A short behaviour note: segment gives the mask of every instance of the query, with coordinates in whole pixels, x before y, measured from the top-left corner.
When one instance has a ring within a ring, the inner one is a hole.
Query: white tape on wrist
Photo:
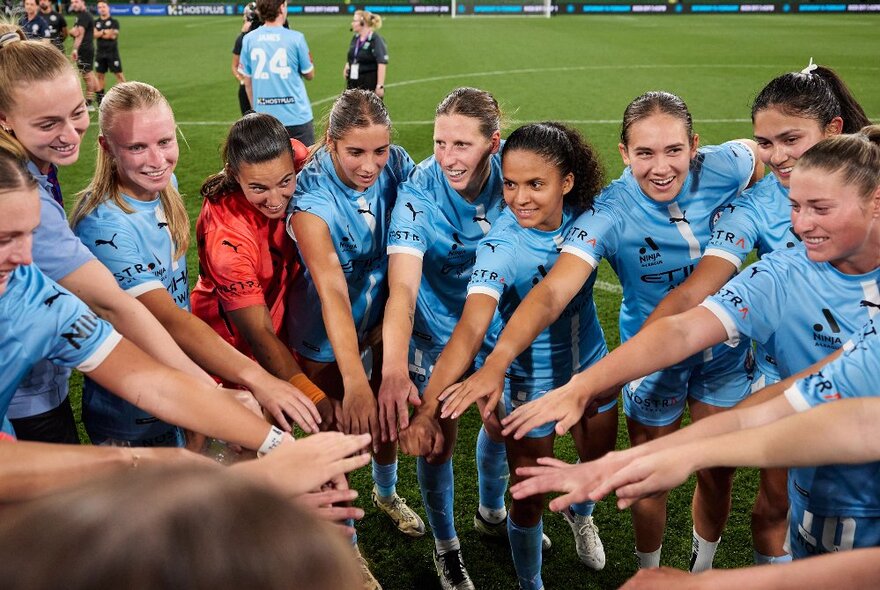
[[[286,433],[280,429],[274,426],[272,426],[264,441],[258,450],[258,457],[261,457],[278,447],[283,441]]]

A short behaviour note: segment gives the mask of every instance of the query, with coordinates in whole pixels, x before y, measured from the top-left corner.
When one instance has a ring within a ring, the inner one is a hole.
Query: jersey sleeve
[[[844,344],[844,352],[841,357],[825,366],[818,372],[796,382],[785,391],[786,398],[796,411],[804,411],[821,404],[845,398],[874,397],[880,395],[880,385],[876,377],[880,372],[880,341],[875,323],[872,319],[863,328],[857,337]]]
[[[718,223],[713,230],[704,252],[703,256],[716,256],[726,260],[738,268],[745,260],[754,247],[758,239],[758,222],[755,217],[756,213],[752,205],[750,195],[748,191],[732,202],[733,211],[724,211]]]
[[[109,323],[99,318],[77,297],[53,281],[47,280],[40,282],[36,293],[31,292],[28,297],[41,302],[45,310],[39,321],[44,324],[51,322],[52,337],[45,355],[47,359],[61,366],[78,369],[84,372],[90,372],[99,366],[119,343],[122,337]]]
[[[734,140],[725,143],[720,146],[722,148],[721,152],[724,156],[722,167],[726,169],[729,176],[739,179],[739,192],[745,190],[754,173],[756,162],[754,152],[743,142]]]
[[[314,68],[307,43],[304,37],[302,37],[296,45],[296,57],[300,74],[305,75],[312,71]]]
[[[252,77],[252,67],[250,55],[250,39],[245,35],[242,41],[242,44],[240,48],[240,58],[238,70],[242,74],[249,77]]]
[[[216,285],[218,295],[225,311],[231,311],[252,306],[267,306],[258,271],[260,249],[254,234],[243,227],[237,227],[226,224],[220,228],[216,226],[207,228],[204,235],[204,251],[202,272]]]
[[[373,37],[372,52],[377,63],[378,64],[388,64],[388,54],[386,45],[384,39],[376,33]]]
[[[562,252],[572,254],[582,259],[596,269],[602,258],[616,252],[618,240],[618,226],[616,217],[610,209],[597,204],[594,210],[584,212],[576,220],[565,236]]]
[[[33,239],[33,261],[49,278],[59,281],[86,263],[91,261],[95,258],[82,242],[74,235],[68,224],[63,210],[52,198],[45,195],[45,191],[41,187],[40,192],[40,223],[35,231]]]
[[[491,231],[481,241],[477,248],[477,253],[473,271],[467,289],[467,295],[478,294],[488,295],[499,301],[504,292],[506,286],[514,284],[516,277],[516,250],[515,245],[499,236],[500,232]]]
[[[107,218],[100,221],[92,217],[86,217],[76,227],[76,234],[92,252],[113,274],[120,288],[135,298],[154,289],[165,289],[164,285],[152,271],[162,264],[154,258],[152,253],[143,251],[130,232],[120,224],[108,223]]]
[[[701,305],[714,314],[723,324],[728,336],[728,345],[737,346],[741,337],[747,337],[763,344],[776,332],[787,304],[786,273],[779,264],[775,264],[768,258],[750,266],[743,272],[734,277],[715,294],[707,298]]]
[[[421,191],[415,184],[418,179],[412,178],[400,186],[397,199],[393,209],[389,229],[388,246],[387,251],[388,255],[401,253],[408,254],[422,258],[430,245],[434,240],[435,233],[431,221],[434,211],[433,204]]]

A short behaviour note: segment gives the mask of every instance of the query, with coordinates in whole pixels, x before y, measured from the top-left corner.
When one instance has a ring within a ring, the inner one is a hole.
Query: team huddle
[[[435,108],[432,156],[417,164],[392,138],[392,120],[379,95],[353,87],[335,99],[318,143],[306,147],[279,120],[258,108],[231,125],[222,149],[224,169],[205,180],[195,234],[200,273],[190,293],[186,259],[191,227],[174,173],[179,154],[173,108],[156,88],[141,82],[117,82],[99,102],[97,164],[90,184],[75,196],[69,223],[56,169],[75,163],[90,120],[77,72],[58,49],[5,25],[0,30],[0,300],[3,434],[23,453],[31,441],[79,444],[67,391],[71,367],[85,373],[82,420],[94,445],[131,451],[131,468],[143,457],[158,462],[225,444],[283,458],[311,438],[342,454],[319,513],[345,525],[360,566],[361,587],[382,588],[357,548],[356,509],[330,510],[351,498],[341,475],[368,459],[341,459],[370,441],[374,503],[407,536],[434,535],[433,560],[443,589],[473,589],[455,526],[453,458],[459,417],[475,403],[483,422],[475,447],[480,488],[475,530],[508,540],[519,588],[540,590],[546,492],[566,492],[549,504],[572,528],[578,557],[592,571],[604,568],[607,554],[592,514],[596,502],[615,491],[620,505],[631,507],[639,568],[658,568],[666,519],[666,492],[696,470],[691,572],[709,575],[729,513],[734,466],[763,467],[752,520],[755,563],[767,564],[880,545],[880,451],[840,447],[841,461],[777,442],[780,430],[792,441],[797,419],[831,420],[812,407],[875,394],[880,358],[875,321],[880,305],[880,135],[838,75],[815,65],[774,78],[758,92],[751,109],[755,137],[702,147],[684,100],[664,91],[646,92],[625,106],[618,148],[626,170],[609,184],[594,146],[574,128],[552,121],[523,125],[502,138],[500,107],[491,93],[473,88],[454,88]],[[609,353],[592,294],[601,260],[608,260],[622,287],[620,347]],[[417,457],[417,476],[428,526],[397,492],[397,449]],[[571,432],[580,461],[573,466],[553,459],[554,439]],[[774,576],[821,575],[794,565],[759,568],[748,580]],[[864,399],[860,409],[842,401],[832,419],[856,422],[875,407]],[[615,453],[620,398],[633,448]],[[679,573],[656,569],[635,577],[633,584],[673,583]],[[293,443],[294,424],[310,436]],[[680,429],[686,408],[695,424]],[[846,561],[847,572],[857,576],[860,564]],[[742,268],[755,248],[761,260]],[[51,452],[40,446],[35,467]]]

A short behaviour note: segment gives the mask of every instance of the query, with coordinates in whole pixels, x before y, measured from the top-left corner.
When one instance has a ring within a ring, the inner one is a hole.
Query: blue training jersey
[[[74,231],[81,240],[112,273],[122,290],[134,297],[155,289],[166,289],[180,309],[190,311],[187,269],[185,255],[174,259],[174,246],[164,211],[158,198],[145,202],[123,195],[122,200],[133,212],[127,213],[111,200],[103,202],[78,223]],[[91,436],[125,440],[151,440],[162,436],[174,428],[113,394],[86,378],[83,391],[83,420]]]
[[[877,313],[880,306],[880,292],[878,288],[880,268],[862,275],[849,275],[840,272],[827,262],[815,263],[810,261],[803,246],[771,253],[732,279],[716,294],[709,297],[701,304],[717,316],[724,325],[732,344],[744,336],[766,346],[768,351],[776,358],[781,377],[785,378],[813,364],[842,346],[860,327]]]
[[[314,118],[302,75],[314,70],[306,40],[302,33],[279,26],[264,25],[244,36],[240,58],[239,72],[251,78],[255,111],[270,114],[287,126],[306,124]]]
[[[462,313],[468,285],[476,258],[477,245],[489,231],[504,207],[500,153],[490,158],[490,175],[480,195],[472,203],[466,200],[449,185],[440,167],[433,156],[422,161],[399,188],[397,202],[392,211],[387,250],[388,254],[408,254],[421,258],[423,262],[421,282],[419,288],[413,325],[413,337],[420,341],[419,348],[439,353],[448,341]],[[487,335],[492,342],[500,325],[496,320]]]
[[[581,214],[567,233],[563,251],[578,256],[597,269],[602,257],[608,260],[620,280],[623,292],[620,316],[620,335],[622,343],[637,333],[646,319],[667,293],[686,279],[695,268],[711,235],[715,221],[722,212],[746,186],[754,171],[755,162],[753,152],[744,143],[733,141],[721,145],[701,148],[692,162],[690,172],[679,193],[671,202],[657,202],[645,195],[629,168],[598,195],[594,210]],[[678,367],[693,366],[727,352],[722,344],[678,364]]]
[[[295,194],[288,205],[288,215],[311,213],[326,223],[347,283],[353,318],[359,341],[381,320],[387,296],[387,240],[388,228],[399,185],[406,179],[413,167],[413,161],[401,146],[392,145],[388,162],[373,185],[363,192],[350,188],[338,177],[330,154],[325,147],[320,149],[298,175]],[[335,358],[320,311],[321,303],[309,269],[303,264],[305,270],[294,277],[289,293],[287,322],[290,345],[306,358],[322,362],[333,362]]]
[[[555,263],[561,251],[565,235],[574,224],[575,216],[570,210],[565,209],[560,227],[552,231],[522,228],[510,210],[504,211],[486,237],[480,243],[473,273],[467,291],[469,296],[477,293],[491,296],[499,302],[499,312],[505,324],[528,294],[546,275]],[[508,375],[519,380],[552,381],[554,388],[567,383],[572,376],[595,362],[607,353],[604,334],[599,323],[591,292],[597,273],[593,273],[567,305],[558,318],[538,335],[531,345],[516,358],[508,370]]]
[[[787,188],[780,183],[776,176],[771,174],[739,196],[731,205],[731,210],[724,212],[714,230],[703,255],[721,257],[737,267],[741,265],[753,248],[757,248],[759,257],[780,249],[793,248],[802,241],[794,231],[791,222],[791,207]],[[768,383],[780,381],[776,360],[762,345],[757,345],[756,364],[760,373],[766,377]]]
[[[95,316],[84,303],[45,275],[34,265],[19,266],[10,276],[5,290],[0,297],[0,331],[4,336],[0,341],[0,364],[3,368],[3,379],[0,383],[0,420],[5,417],[11,400],[18,384],[36,362],[44,359],[68,368],[77,368],[85,373],[93,370],[101,364],[121,340],[121,336],[106,322]]]
[[[880,461],[857,465],[833,465],[789,469],[789,497],[810,512],[824,516],[880,517]],[[804,411],[816,406],[840,399],[880,396],[880,341],[877,330],[877,323],[872,318],[854,337],[844,345],[845,351],[842,356],[824,367],[817,373],[798,381],[785,392],[786,398],[797,411]]]
[[[52,182],[50,175],[54,176],[55,169],[43,175],[33,162],[28,162],[27,168],[37,181],[40,200],[40,223],[34,233],[32,245],[33,261],[51,280],[59,281],[88,262],[95,258],[70,229],[64,210],[60,204],[60,188]],[[68,394],[68,384],[70,369],[47,360],[42,360],[34,364],[30,372],[21,381],[8,410],[9,418],[26,418],[41,414],[58,407]],[[53,194],[53,190],[58,191],[58,201]]]

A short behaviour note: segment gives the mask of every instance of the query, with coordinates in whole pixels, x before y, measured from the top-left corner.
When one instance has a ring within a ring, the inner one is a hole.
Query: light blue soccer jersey
[[[860,275],[842,274],[828,262],[814,263],[807,258],[803,245],[791,249],[779,250],[768,255],[732,279],[716,294],[708,298],[701,304],[715,314],[724,325],[731,343],[743,338],[750,338],[766,346],[768,351],[776,358],[781,377],[785,378],[809,366],[841,347],[845,341],[880,310],[879,269]]]
[[[17,385],[37,361],[44,359],[62,366],[88,372],[98,367],[119,343],[121,336],[106,322],[94,315],[84,303],[45,275],[35,265],[19,266],[10,276],[4,293],[0,297],[0,332],[4,335],[0,342],[0,364],[3,368],[3,379],[0,383],[0,421],[4,418]]]
[[[479,196],[472,202],[468,202],[449,185],[440,167],[433,156],[422,161],[400,187],[397,202],[393,209],[388,241],[388,254],[409,254],[421,258],[423,262],[421,282],[419,288],[413,325],[413,336],[419,349],[439,354],[448,341],[462,313],[478,245],[488,232],[504,207],[500,153],[490,158],[491,171],[487,182]],[[493,325],[488,334],[492,340],[500,325]]]
[[[753,248],[757,248],[759,257],[780,249],[793,248],[802,241],[794,231],[791,222],[791,208],[787,188],[780,183],[776,176],[771,174],[734,200],[729,211],[724,211],[705,250],[704,255],[721,257],[737,267],[741,265]],[[759,374],[764,375],[767,385],[781,380],[775,360],[763,346],[758,345],[756,352],[756,363]]]
[[[59,281],[88,262],[94,260],[93,256],[73,233],[68,224],[64,210],[52,196],[53,187],[47,175],[41,173],[33,162],[28,162],[27,168],[37,181],[40,200],[40,223],[33,236],[33,262],[52,280]],[[31,371],[20,380],[19,388],[10,405],[8,412],[10,418],[26,418],[38,415],[58,407],[68,394],[69,368],[42,359],[33,365]]]
[[[252,79],[254,110],[272,115],[288,126],[306,124],[314,118],[302,75],[307,74],[314,69],[305,37],[300,32],[278,26],[264,25],[244,36],[240,58],[239,71]]]
[[[402,147],[392,145],[388,162],[373,185],[363,192],[347,187],[337,175],[330,155],[326,148],[321,148],[297,176],[296,191],[288,206],[288,215],[314,214],[326,223],[347,283],[353,318],[359,341],[381,320],[387,296],[387,237],[389,224],[399,185],[407,178],[414,163]],[[322,362],[333,362],[335,358],[323,321],[321,303],[310,272],[307,268],[295,276],[289,292],[287,322],[290,345],[306,358]]]
[[[181,309],[190,311],[187,269],[185,255],[175,259],[173,242],[164,211],[158,198],[145,202],[123,195],[124,202],[134,212],[126,213],[110,200],[104,202],[79,222],[74,232],[92,252],[112,273],[122,290],[134,297],[155,289],[165,289]],[[177,427],[165,423],[111,393],[86,378],[83,393],[83,420],[90,435],[98,439],[107,438],[151,443],[170,442],[169,437],[177,436]]]
[[[789,469],[789,495],[792,500],[813,514],[824,516],[880,517],[880,461],[859,465],[835,465]],[[856,333],[853,339],[844,344],[845,351],[842,356],[826,366],[819,372],[796,382],[785,393],[786,398],[797,411],[804,411],[813,407],[840,399],[880,396],[880,338],[877,331],[879,318],[873,318]]]
[[[623,291],[620,318],[620,335],[622,343],[638,332],[647,317],[670,290],[683,282],[695,268],[711,235],[715,221],[722,212],[746,186],[754,171],[755,161],[752,151],[744,144],[734,141],[720,145],[701,148],[692,163],[689,174],[676,198],[668,202],[657,202],[644,194],[629,168],[616,180],[606,187],[597,199],[594,210],[583,213],[568,231],[562,251],[578,256],[596,268],[603,257],[607,259],[619,278]],[[722,344],[676,365],[680,367],[693,366],[726,352]]]
[[[543,279],[558,259],[566,233],[572,228],[576,217],[566,208],[560,228],[552,231],[522,228],[510,210],[504,211],[486,237],[480,243],[474,268],[468,287],[468,295],[485,294],[494,297],[499,303],[499,312],[505,324],[531,290]],[[541,332],[528,348],[515,359],[508,371],[510,378],[519,381],[552,381],[553,388],[567,383],[574,374],[594,363],[607,353],[603,332],[599,323],[592,293],[595,276],[594,272],[553,323]]]

